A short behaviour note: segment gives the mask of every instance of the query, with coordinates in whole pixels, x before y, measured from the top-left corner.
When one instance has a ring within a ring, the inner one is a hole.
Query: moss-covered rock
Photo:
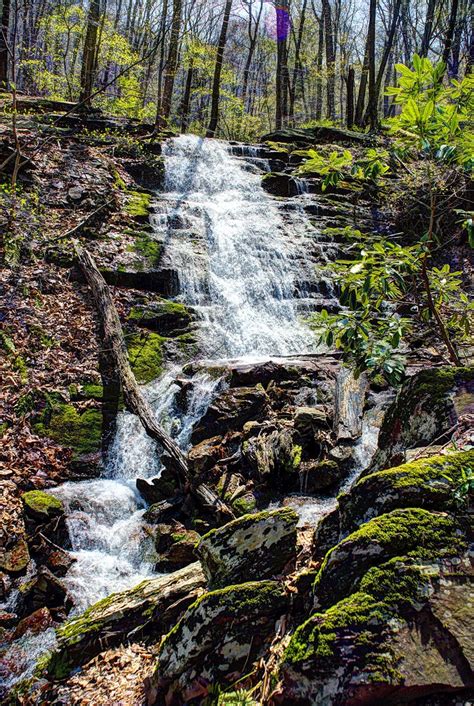
[[[474,404],[474,368],[456,368],[450,367],[423,370],[407,380],[387,412],[380,431],[378,443],[378,450],[367,473],[397,465],[405,460],[404,453],[409,449],[426,446],[435,440],[439,443],[455,425],[459,416]]]
[[[457,508],[458,502],[455,492],[461,481],[463,472],[468,475],[474,473],[474,450],[464,452],[422,459],[362,477],[348,492],[338,497],[342,535],[346,534],[376,516],[398,508],[411,507],[419,507],[432,510],[452,511]]]
[[[234,675],[249,665],[261,654],[266,642],[274,635],[275,621],[287,610],[287,598],[283,587],[275,581],[261,581],[232,586],[205,594],[188,609],[179,622],[164,639],[159,650],[157,668],[153,680],[153,689],[158,703],[174,697],[176,703],[185,703],[198,681],[229,686],[235,679]]]
[[[57,631],[58,644],[56,649],[49,657],[44,667],[49,677],[53,679],[64,679],[75,669],[108,647],[125,643],[130,639],[129,635],[133,632],[133,639],[153,633],[158,636],[170,629],[185,608],[202,592],[205,581],[199,563],[190,566],[169,575],[147,580],[130,590],[111,595],[92,606],[83,614],[62,625]]]
[[[306,461],[302,462],[299,468],[300,482],[300,486],[303,493],[316,493],[330,488],[340,481],[344,475],[341,470],[339,464],[333,460],[326,459],[322,461]]]
[[[147,332],[128,335],[126,339],[129,359],[135,377],[139,383],[146,384],[159,377],[163,370],[163,345],[165,338],[155,333]]]
[[[164,299],[163,298],[146,305],[139,305],[132,307],[128,316],[129,320],[142,327],[155,331],[160,334],[167,335],[178,331],[182,331],[188,328],[192,322],[194,318],[189,310],[184,304]]]
[[[38,490],[30,491],[23,494],[22,499],[25,509],[26,514],[36,520],[43,521],[47,521],[64,513],[64,509],[62,503],[59,499],[48,493]]]
[[[280,668],[282,703],[322,706],[350,703],[380,704],[390,695],[390,703],[406,703],[410,695],[441,694],[473,685],[472,664],[473,656],[471,636],[474,626],[472,604],[474,599],[468,558],[457,559],[455,573],[450,562],[420,562],[406,558],[395,558],[380,566],[370,569],[361,580],[358,591],[337,603],[323,613],[316,613],[296,630],[285,652]]]
[[[197,557],[196,552],[196,545],[200,539],[200,535],[196,531],[186,529],[183,527],[173,529],[168,527],[171,531],[164,536],[163,530],[163,526],[158,526],[155,545],[159,553],[156,570],[162,572],[175,571],[188,565],[195,561]]]
[[[250,580],[271,578],[283,572],[286,565],[296,559],[296,527],[298,520],[298,514],[289,507],[276,510],[266,511],[251,515],[246,515],[206,534],[197,544],[196,551],[202,563],[204,572],[211,588],[215,588]]]
[[[102,428],[102,411],[96,408],[89,408],[82,411],[72,404],[65,403],[58,395],[47,395],[42,410],[33,423],[33,429],[39,436],[48,436],[64,447],[72,449],[75,457],[96,453],[101,449]]]
[[[372,519],[342,541],[327,553],[314,584],[315,606],[326,608],[351,593],[367,570],[375,564],[383,562],[391,557],[411,553],[422,557],[435,552],[446,555],[454,555],[465,549],[466,541],[458,522],[449,516],[416,508],[410,508],[391,512]]]

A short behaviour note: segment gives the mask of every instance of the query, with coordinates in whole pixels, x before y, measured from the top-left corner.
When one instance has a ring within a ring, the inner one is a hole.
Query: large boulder
[[[382,703],[399,704],[436,693],[445,705],[448,694],[474,687],[473,669],[474,653],[472,639],[474,624],[472,570],[470,562],[466,557],[460,557],[454,562],[434,561],[420,562],[408,558],[392,560],[367,572],[360,583],[359,590],[322,613],[316,613],[296,630],[285,652],[280,667],[279,704],[338,706],[345,704],[376,706]]]
[[[50,656],[46,666],[49,677],[53,679],[61,679],[66,677],[76,668],[85,663],[108,647],[116,646],[134,638],[152,633],[157,636],[166,632],[179,618],[182,613],[203,591],[205,580],[199,564],[195,563],[186,568],[168,575],[144,581],[135,588],[109,596],[89,608],[81,615],[62,625],[57,631],[58,646]]]
[[[474,368],[444,368],[423,370],[406,381],[387,412],[380,431],[377,451],[367,473],[403,463],[405,459],[405,452],[410,449],[427,446],[433,442],[440,443],[449,438],[461,415],[474,412]]]
[[[354,590],[364,573],[372,566],[395,556],[400,556],[413,552],[422,557],[436,552],[448,555],[454,555],[465,548],[466,543],[461,526],[454,518],[445,514],[430,512],[417,508],[409,508],[390,512],[374,518],[344,539],[328,552],[316,577],[314,585],[315,606],[325,608],[348,595]]]
[[[456,492],[461,484],[464,475],[472,475],[474,471],[474,450],[464,452],[421,459],[392,468],[370,474],[359,479],[349,492],[339,496],[340,530],[344,536],[375,516],[400,508],[419,507],[431,510],[455,511],[463,502]]]
[[[298,471],[301,460],[301,446],[294,441],[293,428],[285,426],[270,424],[264,425],[255,425],[246,427],[245,434],[248,438],[243,442],[242,449],[244,462],[249,469],[252,476],[268,485],[286,490],[296,489],[298,485]]]
[[[160,647],[156,672],[150,685],[148,697],[148,704],[166,704],[177,706],[186,703],[195,696],[204,696],[206,692],[205,684],[229,686],[239,678],[262,653],[275,634],[275,622],[287,611],[288,600],[283,586],[275,581],[258,581],[220,589],[202,596],[189,608],[174,629],[165,637]]]
[[[26,514],[33,519],[43,522],[46,522],[63,514],[64,510],[61,500],[50,494],[39,490],[33,490],[23,494],[22,499]]]
[[[205,439],[234,430],[242,428],[243,424],[250,420],[258,420],[263,418],[268,407],[268,397],[263,388],[258,385],[254,387],[245,387],[229,389],[220,394],[208,408],[207,412],[194,429],[191,440],[196,444]]]
[[[296,559],[296,527],[298,520],[298,514],[289,507],[276,510],[266,511],[251,515],[246,515],[206,534],[198,543],[196,551],[201,561],[204,572],[211,588],[216,588],[251,580],[271,578],[282,573],[286,565]]]

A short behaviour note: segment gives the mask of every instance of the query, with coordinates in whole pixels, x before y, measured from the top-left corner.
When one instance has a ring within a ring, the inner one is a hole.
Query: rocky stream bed
[[[464,478],[473,472],[474,368],[452,368],[428,346],[408,351],[407,379],[397,391],[381,380],[355,379],[336,354],[318,349],[305,319],[312,311],[339,307],[334,287],[322,265],[348,251],[341,233],[347,225],[389,234],[399,225],[373,194],[340,189],[323,195],[317,178],[299,182],[292,173],[298,157],[275,149],[275,140],[297,144],[309,136],[282,133],[255,147],[184,136],[153,141],[138,155],[123,145],[108,153],[108,134],[97,124],[95,136],[77,135],[77,125],[64,124],[61,151],[48,158],[41,186],[54,217],[45,241],[33,245],[45,260],[42,273],[34,261],[23,271],[24,285],[44,301],[38,313],[20,308],[28,331],[49,307],[60,328],[54,333],[72,375],[39,366],[12,392],[16,417],[7,417],[6,439],[22,438],[16,416],[32,430],[36,459],[10,456],[2,488],[5,520],[0,564],[3,607],[0,616],[1,695],[8,704],[237,704],[236,689],[247,689],[249,703],[351,706],[409,703],[426,706],[469,704],[474,694],[473,659],[472,512],[458,494]],[[93,255],[111,289],[124,326],[131,368],[162,425],[188,456],[193,484],[179,483],[171,464],[124,406],[117,379],[91,341],[101,337],[86,287],[74,265],[72,241],[77,236]],[[51,236],[72,203],[75,220],[103,205],[104,210],[63,239]],[[337,140],[358,149],[358,136],[334,131],[310,137],[325,143]],[[224,513],[192,491],[203,483],[223,500]],[[77,184],[73,166],[90,160],[90,173]],[[81,332],[67,326],[74,312],[88,318]],[[6,317],[9,340],[20,346],[13,332],[18,308]],[[24,363],[35,369],[35,346]],[[54,310],[62,296],[70,313]],[[5,278],[15,299],[14,273]]]

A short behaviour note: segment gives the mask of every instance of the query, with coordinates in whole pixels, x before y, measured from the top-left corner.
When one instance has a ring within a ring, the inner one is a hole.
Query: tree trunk
[[[183,134],[186,133],[188,127],[189,121],[190,104],[191,96],[192,85],[194,73],[193,63],[193,59],[190,59],[190,63],[187,72],[185,89],[182,103],[181,108],[181,131]]]
[[[10,11],[10,0],[3,0],[1,10],[0,44],[0,89],[8,89],[9,54],[8,51],[9,27]]]
[[[424,29],[422,43],[420,51],[420,57],[426,57],[429,51],[432,34],[433,24],[436,7],[436,0],[429,0],[427,10]]]
[[[213,81],[212,92],[211,113],[209,125],[206,133],[206,137],[214,137],[216,133],[218,124],[219,114],[220,87],[224,53],[226,44],[229,21],[232,7],[232,0],[226,0],[223,21],[218,46]]]
[[[352,127],[354,123],[354,98],[355,76],[355,72],[353,67],[350,67],[348,71],[347,82],[347,102],[346,123],[348,128]]]
[[[294,110],[296,98],[296,92],[298,80],[301,76],[302,70],[301,60],[300,56],[305,22],[307,4],[307,0],[303,0],[301,15],[295,49],[295,63],[293,73],[292,82],[290,83],[289,98],[289,121],[293,126],[294,116]]]
[[[168,10],[168,0],[163,0],[163,4],[159,35],[160,42],[161,46],[160,51],[160,58],[158,66],[157,98],[157,105],[156,118],[155,122],[158,122],[158,116],[161,116],[162,106],[162,84],[164,67],[165,59],[164,61],[165,53],[165,41],[166,21]]]
[[[363,121],[365,105],[365,100],[369,67],[369,37],[367,37],[361,76],[360,81],[355,116],[355,124],[361,128],[363,125]]]
[[[256,47],[256,45],[263,7],[263,3],[260,3],[260,6],[256,20],[254,32],[252,34],[251,25],[251,20],[252,16],[251,13],[252,7],[250,7],[249,14],[249,27],[248,32],[250,44],[243,75],[242,101],[244,112],[246,109],[250,71]]]
[[[174,85],[178,60],[178,50],[182,11],[182,0],[173,0],[173,9],[171,33],[169,51],[165,69],[163,96],[161,103],[157,110],[156,123],[157,127],[166,127],[171,110]]]
[[[316,18],[319,24],[318,39],[318,45],[316,63],[317,70],[316,89],[316,95],[315,116],[316,120],[321,120],[322,116],[322,102],[323,104],[322,92],[323,88],[322,75],[324,40],[324,19],[322,13],[319,19],[315,13]]]
[[[459,4],[459,0],[452,0],[450,17],[444,43],[444,47],[443,51],[442,60],[447,66],[449,61],[453,44],[453,39],[456,26],[458,9]]]
[[[372,132],[377,128],[378,120],[376,85],[375,50],[376,28],[376,18],[377,0],[370,0],[368,39],[369,50],[368,54],[369,62],[369,96],[368,115],[370,128]]]
[[[288,78],[287,53],[287,37],[289,26],[289,7],[288,0],[284,0],[276,5],[275,3],[276,23],[277,60],[276,75],[276,94],[275,117],[276,130],[283,128],[286,121],[287,111]]]
[[[152,408],[142,394],[131,369],[123,333],[119,317],[109,289],[89,252],[76,244],[75,249],[79,265],[90,288],[101,321],[103,337],[102,350],[107,351],[122,387],[125,405],[130,412],[138,416],[148,436],[160,444],[172,461],[173,469],[179,476],[183,484],[190,484],[191,480],[187,460],[183,453],[156,421]],[[233,517],[233,513],[207,485],[200,483],[191,486],[191,491],[203,506],[228,517]]]
[[[81,72],[81,88],[79,101],[87,108],[91,108],[91,102],[90,97],[93,91],[94,78],[96,66],[97,46],[97,40],[100,17],[100,5],[99,0],[90,0],[83,54]]]
[[[329,0],[322,0],[322,13],[324,17],[326,53],[327,88],[327,99],[326,114],[328,119],[335,120],[335,60],[334,37],[333,33],[331,8]]]

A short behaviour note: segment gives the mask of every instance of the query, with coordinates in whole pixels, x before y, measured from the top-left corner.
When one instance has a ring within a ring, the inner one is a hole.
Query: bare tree
[[[212,94],[211,113],[209,125],[206,134],[207,137],[214,137],[217,130],[219,115],[219,109],[221,78],[224,53],[226,44],[229,21],[232,7],[232,0],[226,0],[222,25],[219,40],[216,59],[212,89]]]

